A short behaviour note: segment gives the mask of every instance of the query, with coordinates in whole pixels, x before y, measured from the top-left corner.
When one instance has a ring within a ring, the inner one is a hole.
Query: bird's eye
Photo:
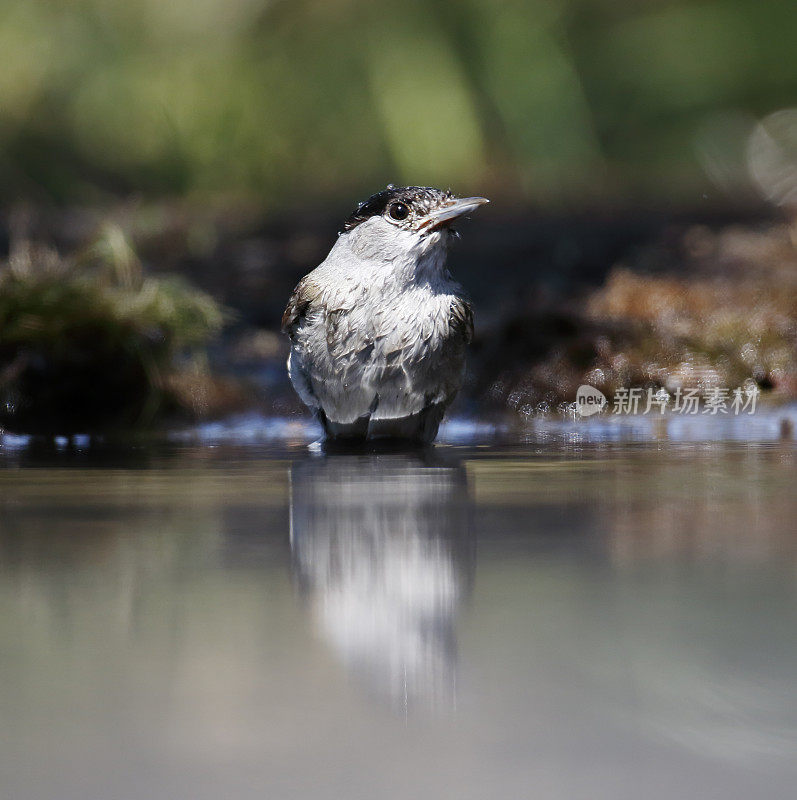
[[[409,209],[406,204],[399,202],[394,202],[389,208],[389,214],[392,219],[399,220],[403,220],[407,218],[409,214]]]

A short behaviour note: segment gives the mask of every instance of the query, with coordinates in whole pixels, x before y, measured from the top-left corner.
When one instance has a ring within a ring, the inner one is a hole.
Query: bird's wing
[[[451,303],[449,317],[449,322],[452,332],[461,337],[467,345],[472,341],[474,332],[474,326],[473,309],[469,302],[460,297],[455,297]]]
[[[319,298],[321,292],[318,286],[309,280],[309,276],[305,276],[295,288],[290,298],[281,320],[281,330],[293,338],[296,329],[307,314],[313,302]]]

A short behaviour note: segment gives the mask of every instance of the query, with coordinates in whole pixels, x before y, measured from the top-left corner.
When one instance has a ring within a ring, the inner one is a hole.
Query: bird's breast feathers
[[[292,337],[291,374],[306,382],[302,396],[311,395],[314,403],[335,419],[349,421],[370,412],[377,418],[416,413],[431,403],[449,403],[461,384],[465,349],[472,335],[472,314],[469,304],[455,292],[456,284],[450,284],[451,292],[435,291],[424,285],[395,293],[385,292],[374,298],[365,286],[363,292],[342,291],[335,286],[322,291],[306,278],[296,290],[286,311],[284,326]]]

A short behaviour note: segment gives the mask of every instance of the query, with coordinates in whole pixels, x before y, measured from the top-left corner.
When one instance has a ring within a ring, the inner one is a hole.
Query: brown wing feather
[[[462,298],[457,298],[451,302],[449,320],[452,330],[462,336],[467,344],[473,340],[474,326],[472,305]]]
[[[311,305],[319,293],[318,288],[305,277],[297,285],[290,298],[281,320],[281,331],[292,337],[296,328],[307,314]]]

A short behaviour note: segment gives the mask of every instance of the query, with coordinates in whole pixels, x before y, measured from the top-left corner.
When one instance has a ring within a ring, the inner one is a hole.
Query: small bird
[[[282,330],[292,339],[287,368],[294,388],[322,425],[327,439],[402,439],[425,443],[433,441],[445,412],[462,385],[466,349],[473,335],[473,313],[460,285],[453,280],[446,267],[447,246],[456,234],[450,223],[489,201],[483,197],[456,198],[451,192],[427,187],[389,187],[366,200],[350,215],[326,259],[297,284],[282,318]]]

